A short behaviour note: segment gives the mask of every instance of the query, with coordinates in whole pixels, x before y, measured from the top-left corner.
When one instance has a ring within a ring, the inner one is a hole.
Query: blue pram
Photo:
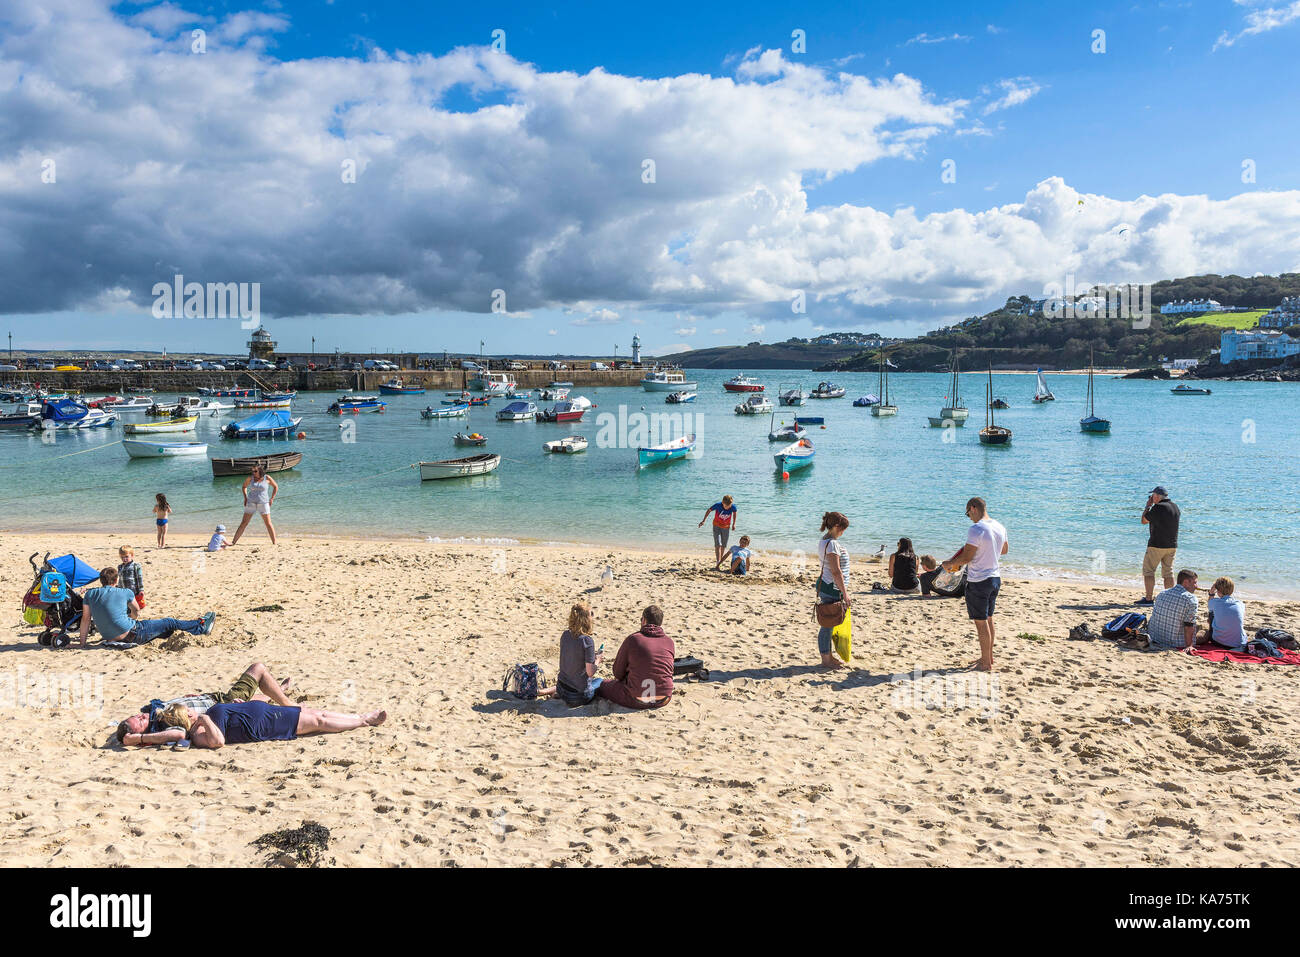
[[[44,629],[38,638],[39,644],[60,647],[69,643],[71,633],[80,629],[83,610],[83,598],[76,590],[97,581],[100,572],[82,559],[70,554],[50,559],[48,551],[38,567],[35,559],[38,553],[34,553],[28,558],[34,572],[34,582],[23,597],[23,618],[27,623],[40,626]]]

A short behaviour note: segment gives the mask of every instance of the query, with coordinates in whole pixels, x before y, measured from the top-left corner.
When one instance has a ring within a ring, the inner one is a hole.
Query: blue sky
[[[215,226],[196,239],[190,221],[169,219],[132,253],[146,209],[175,207],[139,184],[143,170],[156,169],[125,118],[184,106],[184,92],[154,103],[157,72],[201,24],[214,44],[203,66],[264,77],[278,63],[283,86],[301,82],[308,70],[329,81],[347,61],[361,70],[485,46],[503,29],[511,73],[481,63],[434,96],[439,131],[429,134],[417,77],[405,105],[385,104],[384,80],[335,106],[341,119],[322,133],[373,152],[377,168],[404,184],[440,178],[437,192],[388,187],[373,203],[392,204],[390,232],[357,233],[370,284],[401,286],[396,297],[332,291],[329,268],[273,302],[294,315],[267,320],[281,344],[293,348],[387,348],[517,351],[600,353],[638,333],[651,351],[804,335],[838,327],[914,333],[988,308],[1010,292],[1035,292],[1058,260],[1098,281],[1167,278],[1170,270],[1268,272],[1297,268],[1296,250],[1278,252],[1278,222],[1293,230],[1300,175],[1300,124],[1294,123],[1300,3],[932,4],[523,4],[413,4],[383,0],[252,4],[107,4],[93,0],[59,0],[73,17],[110,16],[126,40],[151,39],[116,63],[139,75],[140,84],[94,92],[120,100],[121,128],[56,134],[13,143],[0,168],[20,169],[38,155],[63,156],[57,211],[7,189],[0,197],[31,231],[0,235],[4,279],[22,280],[25,260],[56,261],[72,235],[86,238],[85,268],[98,276],[106,255],[94,229],[116,227],[114,267],[73,306],[61,295],[31,296],[32,307],[7,317],[18,345],[240,350],[247,333],[229,320],[156,320],[139,289],[171,272],[258,281],[257,262],[278,264],[329,230],[345,243],[359,207],[329,210],[335,221],[301,221],[303,207],[340,202],[332,194],[296,195],[281,215],[232,225],[230,236],[247,256],[234,266]],[[652,205],[597,186],[583,197],[582,165],[600,164],[619,147],[601,137],[624,120],[633,131],[660,123],[661,186]],[[706,74],[773,100],[742,135],[703,149],[692,175],[716,168],[718,182],[694,183],[665,207],[662,198],[694,153],[672,156],[673,144],[706,142],[719,112],[737,108],[724,84],[673,102],[690,74]],[[549,255],[559,264],[529,278],[524,315],[483,313],[478,291],[455,288],[455,277],[478,268],[483,284],[511,287],[515,271]],[[59,41],[36,34],[18,47],[22,13],[0,35],[29,85],[35,76],[61,83]],[[209,127],[194,123],[166,146],[188,177],[182,197],[203,189],[205,164],[221,165]],[[299,188],[264,137],[260,192],[239,198],[256,203]],[[483,125],[501,104],[527,108],[494,155],[489,132],[456,130],[455,114]],[[446,233],[480,215],[519,218],[500,232],[465,238],[466,260],[448,252]],[[279,112],[245,87],[232,122],[264,127]],[[1106,251],[1096,240],[1119,222],[1151,223],[1132,250]],[[1029,257],[1032,241],[1009,239],[1026,217],[997,210],[1031,205],[1044,249]],[[0,78],[1,129],[24,114],[13,74]],[[76,181],[78,150],[121,161],[83,186]],[[233,198],[252,173],[213,169],[210,191]],[[498,178],[475,179],[494,156],[529,186],[502,192]],[[53,291],[84,282],[70,254],[47,279]],[[805,282],[817,307],[800,316],[782,305]],[[655,240],[615,262],[611,249],[640,230]],[[595,70],[629,81],[583,99]],[[893,111],[855,143],[855,117]],[[421,203],[469,211],[426,223]],[[846,72],[882,86],[864,94],[845,87]],[[572,230],[542,228],[577,205]],[[1096,223],[1059,225],[1079,204]],[[652,250],[663,246],[679,261],[651,266]],[[1207,238],[1205,223],[1231,222],[1233,231]],[[195,91],[190,113],[207,113],[206,93]],[[385,258],[395,250],[413,261],[390,270]],[[483,267],[517,237],[518,253]],[[676,83],[671,95],[632,77]],[[794,29],[805,31],[806,53],[791,49]],[[337,243],[314,252],[318,262],[337,255]],[[1105,30],[1105,53],[1093,52],[1096,30]],[[537,161],[517,156],[540,139]],[[1279,194],[1279,203],[1257,203],[1259,192]],[[299,279],[311,262],[284,268]]]

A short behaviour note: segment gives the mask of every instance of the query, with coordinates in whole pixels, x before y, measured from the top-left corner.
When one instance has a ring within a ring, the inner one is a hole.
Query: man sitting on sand
[[[290,679],[276,680],[262,662],[254,662],[238,677],[227,692],[199,692],[167,700],[155,700],[141,708],[140,712],[131,716],[119,723],[116,733],[117,741],[128,746],[142,746],[163,743],[171,738],[159,736],[167,728],[161,716],[173,706],[179,706],[187,711],[192,721],[216,704],[250,701],[268,701],[279,705],[292,706],[296,704],[286,696],[291,684]]]
[[[619,705],[635,709],[660,708],[668,703],[672,696],[675,653],[675,643],[662,629],[663,612],[657,605],[651,605],[644,610],[639,631],[629,636],[620,647],[613,664],[613,680],[603,681],[597,690],[597,695]]]
[[[1195,644],[1197,635],[1196,622],[1199,604],[1196,594],[1197,576],[1192,570],[1184,569],[1178,572],[1176,585],[1159,593],[1154,600],[1148,624],[1148,634],[1152,648],[1166,648],[1189,649]]]
[[[82,615],[78,645],[85,646],[92,620],[105,642],[143,644],[178,630],[194,635],[206,635],[211,634],[216,615],[209,611],[201,619],[181,620],[170,618],[137,620],[141,610],[132,591],[118,587],[118,569],[106,566],[100,573],[101,587],[88,589],[84,596],[84,605],[91,613]]]

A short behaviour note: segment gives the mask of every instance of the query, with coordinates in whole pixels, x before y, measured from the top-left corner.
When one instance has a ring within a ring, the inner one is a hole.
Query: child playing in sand
[[[594,612],[586,602],[576,602],[571,609],[567,628],[560,638],[560,664],[555,687],[538,689],[538,697],[557,696],[571,706],[579,706],[591,703],[602,681],[594,675],[603,660],[603,653],[596,648],[590,633],[593,629]]]
[[[142,567],[134,558],[134,552],[131,546],[124,545],[119,548],[119,555],[121,562],[118,567],[118,586],[132,592],[140,608],[145,608],[145,599],[143,593]]]
[[[206,548],[210,552],[215,552],[227,547],[231,543],[225,537],[226,527],[222,524],[218,524]]]
[[[730,547],[727,552],[714,568],[720,571],[722,561],[730,557],[730,573],[738,575],[747,575],[752,557],[752,552],[749,547],[751,540],[749,536],[745,535],[740,538],[738,545]]]
[[[156,493],[156,503],[152,510],[156,520],[157,541],[158,547],[165,547],[166,528],[172,509],[168,502],[164,493]]]

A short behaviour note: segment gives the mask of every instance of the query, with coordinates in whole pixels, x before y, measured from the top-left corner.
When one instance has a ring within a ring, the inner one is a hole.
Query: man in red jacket
[[[675,652],[675,643],[662,630],[663,611],[653,604],[644,610],[639,631],[629,636],[621,645],[613,664],[613,680],[603,681],[597,690],[598,695],[622,706],[635,709],[657,708],[667,704],[672,695]]]

